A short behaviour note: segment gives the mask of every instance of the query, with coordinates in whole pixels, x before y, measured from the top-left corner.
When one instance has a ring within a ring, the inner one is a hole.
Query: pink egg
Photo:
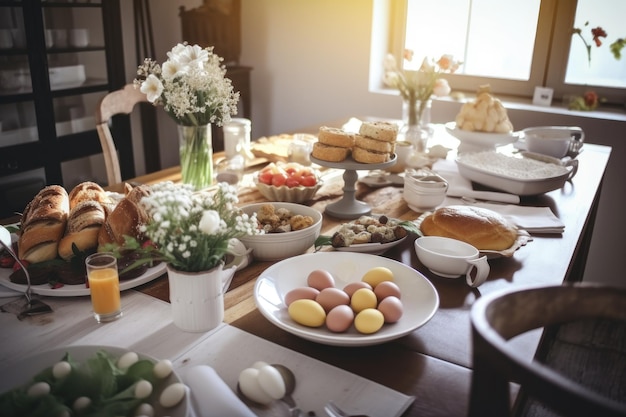
[[[343,289],[351,298],[355,291],[362,288],[372,289],[371,285],[363,281],[356,281],[358,282],[353,282],[346,285]]]
[[[384,316],[385,323],[395,323],[400,319],[403,314],[403,305],[399,298],[392,296],[388,296],[380,302],[377,308]]]
[[[354,313],[350,307],[346,305],[339,305],[329,311],[326,317],[326,325],[329,330],[333,332],[344,332],[348,330],[352,324],[354,320]]]
[[[314,288],[310,287],[299,287],[290,291],[285,295],[284,302],[288,306],[294,301],[300,299],[306,299],[315,300],[320,291]]]
[[[336,286],[333,276],[327,271],[323,270],[314,270],[308,275],[307,280],[307,285],[321,291],[322,289]]]
[[[338,305],[348,305],[350,302],[350,298],[346,292],[340,289],[332,287],[322,289],[315,299],[324,309],[327,313],[328,312]]]
[[[377,297],[379,303],[385,298],[389,296],[394,296],[400,299],[401,297],[401,292],[399,286],[395,283],[391,281],[383,281],[375,287],[374,292]]]

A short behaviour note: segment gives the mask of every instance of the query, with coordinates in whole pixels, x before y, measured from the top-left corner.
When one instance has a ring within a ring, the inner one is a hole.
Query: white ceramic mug
[[[480,256],[480,252],[473,246],[465,242],[450,238],[435,236],[424,236],[416,239],[414,243],[416,253],[420,262],[436,275],[448,278],[457,278],[465,274],[467,284],[472,287],[477,287],[485,282],[488,276],[490,269],[486,256]]]
[[[71,46],[76,47],[84,47],[88,46],[89,42],[89,34],[88,29],[82,28],[72,29],[69,32],[69,42]]]
[[[542,126],[529,128],[522,130],[528,151],[548,155],[560,159],[567,155],[568,151],[578,152],[584,141],[585,136],[584,132],[580,127],[572,126]]]
[[[392,172],[398,173],[404,171],[406,167],[406,161],[409,156],[414,151],[413,147],[411,143],[407,141],[400,140],[395,143],[395,153],[397,157],[396,163],[387,169],[387,171]]]

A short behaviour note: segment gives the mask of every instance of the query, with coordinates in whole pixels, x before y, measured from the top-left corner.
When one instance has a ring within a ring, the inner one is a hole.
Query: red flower
[[[585,102],[585,105],[591,109],[595,109],[598,105],[599,101],[599,98],[596,92],[592,91],[589,91],[585,93],[583,97]]]
[[[600,38],[602,37],[606,38],[607,37],[607,33],[600,27],[596,27],[591,30],[593,36],[593,40],[598,48],[599,47],[603,44]]]

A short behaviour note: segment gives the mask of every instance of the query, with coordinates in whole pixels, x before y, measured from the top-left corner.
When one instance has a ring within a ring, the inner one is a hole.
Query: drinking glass
[[[93,310],[95,319],[98,323],[116,320],[122,316],[119,278],[117,266],[117,260],[112,253],[103,252],[90,255],[85,260]]]

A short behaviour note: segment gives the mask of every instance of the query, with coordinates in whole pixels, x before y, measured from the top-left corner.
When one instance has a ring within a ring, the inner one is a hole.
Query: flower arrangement
[[[213,47],[202,48],[197,45],[189,45],[185,42],[177,45],[167,53],[168,59],[161,65],[148,57],[138,68],[134,85],[155,105],[163,105],[165,111],[177,122],[180,144],[180,159],[183,182],[191,184],[198,190],[211,185],[213,181],[213,162],[210,123],[220,126],[230,121],[231,115],[237,114],[237,105],[239,98],[239,92],[234,92],[231,80],[225,77],[226,69],[221,63],[224,59],[213,53]]]
[[[592,41],[598,48],[602,45],[602,38],[607,38],[608,34],[602,27],[599,26],[591,29]],[[621,59],[621,51],[626,45],[626,39],[622,38],[617,38],[609,47],[611,52],[617,60]],[[586,48],[589,66],[591,63],[591,58],[592,44],[585,39],[581,28],[574,27],[572,30],[572,35],[577,35],[583,42]],[[589,22],[585,21],[584,26],[585,27],[589,26]]]
[[[168,263],[171,267],[184,272],[199,272],[209,270],[217,266],[228,252],[229,241],[233,238],[258,234],[258,225],[255,214],[250,216],[240,211],[235,205],[238,201],[236,188],[225,183],[220,183],[215,193],[195,192],[192,186],[184,184],[175,184],[170,181],[154,185],[150,194],[141,200],[151,218],[150,222],[141,227],[141,231],[151,240],[160,259]]]
[[[226,69],[221,63],[224,59],[213,53],[213,47],[202,48],[197,45],[189,45],[185,42],[174,47],[167,54],[168,58],[161,66],[151,58],[146,58],[143,64],[138,67],[137,74],[134,84],[142,93],[146,94],[148,100],[155,105],[163,105],[165,111],[179,124],[187,126],[199,126],[211,123],[219,126],[230,121],[230,116],[236,114],[239,97],[239,92],[234,92],[231,80],[225,77]]]
[[[440,77],[445,73],[454,73],[462,63],[454,59],[452,55],[443,55],[437,60],[428,57],[424,58],[420,67],[416,70],[404,69],[399,67],[393,54],[388,54],[384,61],[384,70],[383,81],[385,85],[397,89],[404,100],[410,103],[414,103],[418,102],[423,103],[430,99],[433,94],[440,97],[450,94],[450,87],[446,79]],[[409,125],[416,125],[420,119],[424,109],[420,106],[415,112],[414,116],[409,111]],[[412,62],[414,54],[412,50],[406,49],[404,52],[404,61],[408,64]],[[417,120],[411,120],[412,116]]]

